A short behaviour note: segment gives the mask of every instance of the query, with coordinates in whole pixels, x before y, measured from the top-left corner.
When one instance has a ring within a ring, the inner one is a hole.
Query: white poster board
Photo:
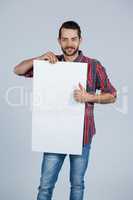
[[[58,62],[54,64],[50,64],[48,61],[34,60],[33,92],[32,117],[32,151],[47,152],[58,153],[75,154],[82,155],[83,130],[84,118],[84,114],[85,104],[75,101],[73,96],[73,92],[75,88],[79,88],[78,85],[79,81],[86,88],[87,67],[87,63],[71,62]]]

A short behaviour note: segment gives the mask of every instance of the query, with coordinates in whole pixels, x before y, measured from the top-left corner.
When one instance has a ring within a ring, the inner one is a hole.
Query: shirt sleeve
[[[106,72],[105,66],[104,68],[101,63],[98,61],[96,63],[96,89],[101,90],[101,93],[109,93],[113,95],[115,97],[117,96],[117,92],[115,88],[111,83],[109,78]]]

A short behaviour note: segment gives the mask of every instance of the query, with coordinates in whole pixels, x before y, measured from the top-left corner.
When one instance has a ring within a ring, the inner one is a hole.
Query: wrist
[[[39,56],[35,58],[38,60],[43,60],[43,56]]]
[[[87,102],[93,103],[94,102],[98,99],[97,98],[95,94],[92,94],[88,93],[87,100]]]

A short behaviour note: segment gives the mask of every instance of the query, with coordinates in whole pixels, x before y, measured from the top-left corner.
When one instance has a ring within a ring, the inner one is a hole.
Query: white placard
[[[86,88],[87,67],[87,63],[73,62],[58,62],[54,64],[50,64],[48,61],[34,60],[33,92],[32,118],[32,150],[42,152],[62,153],[69,154],[76,154],[81,155],[82,151],[83,134],[84,114],[85,104],[75,101],[73,95],[73,91],[75,88],[79,88],[78,85],[79,81]]]

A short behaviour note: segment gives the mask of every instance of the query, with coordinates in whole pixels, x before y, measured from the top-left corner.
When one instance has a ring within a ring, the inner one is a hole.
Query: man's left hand
[[[81,89],[75,89],[74,92],[74,98],[76,101],[81,103],[90,102],[92,101],[93,95],[87,92],[86,92],[85,88],[80,84],[82,83],[79,83],[79,88]]]

